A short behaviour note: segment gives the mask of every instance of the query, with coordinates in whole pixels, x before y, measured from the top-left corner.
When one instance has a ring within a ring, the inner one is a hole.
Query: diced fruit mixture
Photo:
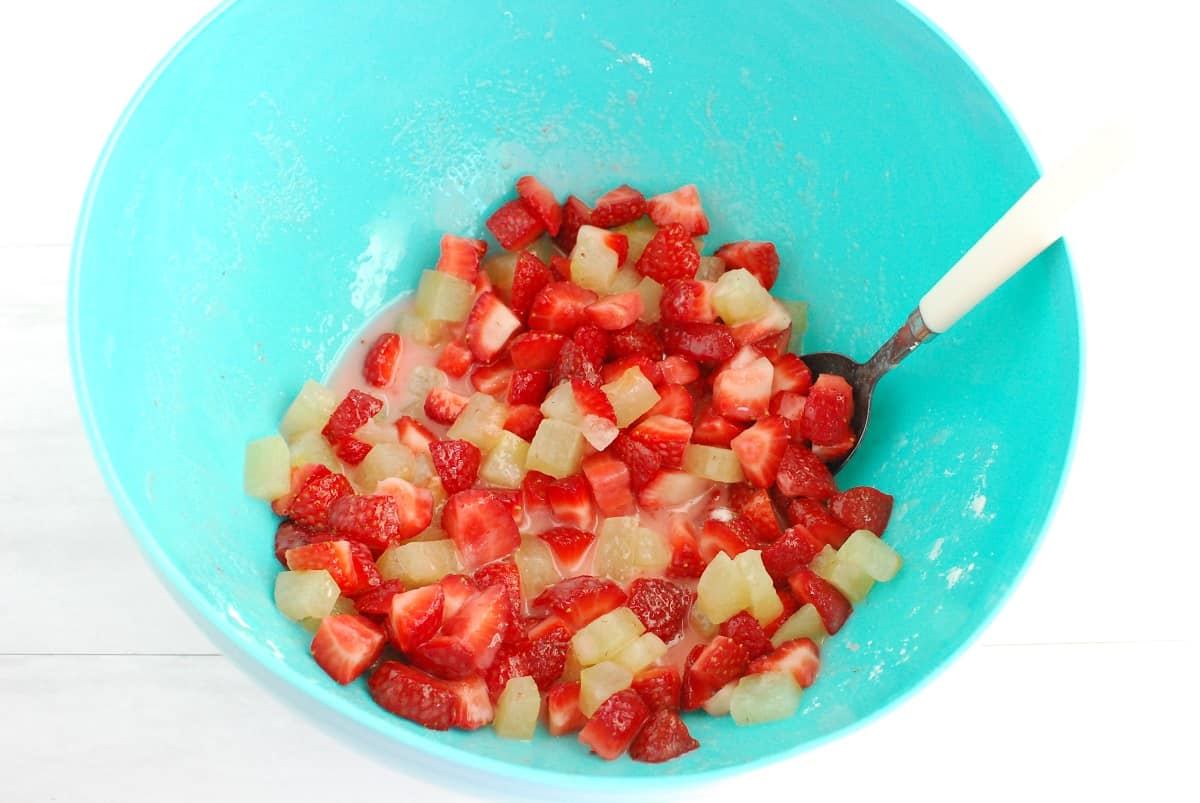
[[[844,377],[813,374],[793,350],[804,330],[804,304],[771,296],[782,262],[771,242],[738,241],[701,256],[710,223],[693,184],[649,198],[625,184],[587,204],[573,195],[561,203],[537,178],[527,175],[485,224],[500,249],[482,240],[447,233],[413,297],[364,337],[327,387],[309,380],[286,410],[277,433],[246,447],[245,490],[277,513],[275,602],[281,613],[314,633],[311,650],[316,662],[340,685],[365,677],[370,696],[387,711],[432,729],[492,727],[503,738],[529,740],[542,722],[552,735],[572,735],[600,758],[663,762],[696,750],[685,720],[700,715],[729,716],[740,726],[790,717],[819,673],[821,642],[838,631],[873,586],[896,575],[901,557],[883,541],[893,497],[871,487],[839,489],[827,465],[852,447],[853,398]]]

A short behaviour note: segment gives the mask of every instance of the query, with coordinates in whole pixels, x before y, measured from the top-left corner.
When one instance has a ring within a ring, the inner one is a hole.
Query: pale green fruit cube
[[[276,576],[274,596],[276,606],[283,615],[295,622],[311,618],[319,619],[329,615],[333,610],[340,594],[339,587],[327,570],[283,571]]]
[[[613,279],[605,292],[608,296],[635,290],[641,282],[643,278],[632,265],[627,265],[618,270],[614,275]]]
[[[571,266],[571,279],[575,284],[598,293],[607,292],[618,269],[618,254],[606,244],[610,234],[607,230],[588,225],[582,225],[578,232],[576,243],[570,254]]]
[[[468,403],[446,433],[448,438],[465,440],[475,445],[485,454],[491,451],[499,441],[508,412],[507,406],[486,393],[476,392],[468,399]]]
[[[308,464],[322,464],[334,472],[340,472],[342,468],[341,462],[333,451],[329,443],[319,431],[314,430],[298,434],[289,444],[290,463],[291,467],[298,467]]]
[[[380,555],[376,563],[383,580],[400,580],[406,589],[429,585],[460,570],[461,566],[454,544],[450,539],[437,541],[411,541],[390,547]]]
[[[902,567],[902,559],[896,551],[874,534],[867,530],[859,530],[852,533],[838,550],[839,561],[856,566],[875,580],[882,582],[890,581]]]
[[[837,551],[832,547],[826,544],[810,562],[809,569],[816,574],[824,579],[828,580],[833,571],[834,565],[837,559]]]
[[[373,493],[378,483],[382,480],[394,477],[408,480],[412,479],[415,466],[415,458],[410,449],[400,443],[386,443],[374,446],[361,463],[350,471],[354,485],[364,493]]]
[[[615,662],[625,667],[635,674],[657,662],[668,652],[668,647],[657,634],[646,632],[627,645],[614,658]]]
[[[289,493],[291,470],[289,446],[281,435],[274,435],[252,441],[245,446],[244,459],[244,491],[249,496],[266,501],[270,501]]]
[[[580,710],[589,718],[603,702],[616,693],[630,687],[634,675],[626,668],[612,661],[605,661],[582,669],[580,673]]]
[[[715,311],[729,326],[735,326],[760,319],[767,312],[771,297],[755,276],[745,269],[735,269],[722,274],[716,283],[712,293],[712,303]]]
[[[607,518],[601,527],[596,543],[594,555],[594,570],[597,575],[609,577],[619,583],[626,583],[640,576],[660,574],[670,562],[671,552],[665,538],[657,531],[641,527],[637,516]]]
[[[717,282],[725,272],[726,267],[723,259],[715,256],[701,256],[699,267],[696,274],[695,279],[702,281]]]
[[[536,470],[560,479],[577,473],[580,469],[584,451],[584,439],[578,428],[567,422],[546,418],[541,421],[529,448],[526,458],[526,471]]]
[[[719,626],[715,623],[694,604],[689,613],[689,622],[693,631],[703,640],[710,641],[719,634]]]
[[[509,431],[503,430],[500,434],[494,447],[481,464],[479,476],[484,482],[497,487],[511,489],[519,489],[526,472],[525,465],[530,443]]]
[[[509,678],[497,700],[494,716],[493,725],[496,735],[502,738],[528,741],[533,738],[540,713],[541,699],[537,685],[533,678],[526,676]]]
[[[448,273],[427,270],[422,273],[416,293],[413,311],[416,316],[431,322],[462,322],[467,316],[473,303],[475,287],[472,283]],[[407,313],[401,317],[412,317],[411,313]]]
[[[289,441],[301,433],[322,430],[340,401],[334,393],[315,381],[308,379],[283,416],[278,428],[281,435]]]
[[[642,299],[643,311],[640,320],[647,323],[653,323],[659,321],[661,317],[661,300],[664,290],[664,286],[651,277],[643,277],[635,287]]]
[[[863,602],[876,581],[856,564],[838,558],[834,563],[831,573],[826,579],[846,597],[852,604],[856,605]]]
[[[353,600],[343,596],[339,596],[332,609],[327,616],[334,616],[348,614],[352,615],[357,613]],[[315,633],[319,628],[323,618],[312,617],[308,617],[303,619],[299,620],[299,624],[306,630],[311,633]]]
[[[639,418],[659,401],[661,397],[638,367],[631,367],[615,380],[601,386],[614,409],[618,427],[625,428]]]
[[[790,672],[770,672],[745,676],[738,681],[730,700],[730,715],[737,725],[752,725],[790,718],[798,711],[802,693],[802,689]]]
[[[740,483],[746,480],[739,460],[732,450],[726,448],[695,444],[689,444],[685,447],[682,470],[694,476],[725,483]]]
[[[724,686],[714,694],[703,704],[703,708],[710,716],[719,717],[727,716],[730,712],[730,705],[733,693],[738,681],[733,681]]]
[[[448,376],[438,368],[426,365],[422,365],[412,368],[406,383],[406,387],[410,395],[416,399],[419,406],[423,408],[424,401],[430,391],[436,387],[446,387],[448,383]]]
[[[642,255],[647,245],[659,229],[648,217],[644,216],[636,220],[617,227],[613,231],[626,235],[628,242],[628,250],[625,264],[633,267]]]
[[[505,252],[485,259],[480,267],[486,273],[499,297],[507,304],[511,299],[511,291],[516,264],[518,260],[518,253]]]
[[[557,567],[552,552],[545,542],[535,536],[527,535],[522,538],[521,546],[514,552],[514,560],[519,571],[522,593],[527,600],[532,600],[542,593],[546,588],[560,581],[562,576]]]
[[[581,665],[585,667],[615,658],[622,650],[645,631],[645,627],[639,618],[627,607],[622,606],[599,617],[575,633],[571,640],[571,646]]]
[[[448,321],[431,321],[424,317],[407,310],[393,323],[393,331],[401,335],[404,340],[422,345],[431,347],[443,345],[451,339]]]
[[[750,591],[743,573],[738,565],[725,552],[718,552],[701,575],[697,587],[697,597],[695,605],[712,623],[719,625],[737,613],[750,607],[751,602]]]
[[[742,573],[749,593],[750,602],[748,610],[764,627],[783,613],[783,606],[774,587],[774,582],[766,570],[759,550],[746,550],[735,557],[734,562]]]
[[[804,605],[791,615],[779,628],[771,638],[772,645],[777,647],[786,642],[801,638],[808,638],[819,646],[828,636],[818,611],[813,604],[809,603]]]
[[[582,422],[583,416],[576,401],[572,384],[564,381],[552,388],[547,395],[540,406],[540,410],[545,417],[577,425]]]
[[[535,255],[544,263],[549,263],[552,257],[559,253],[557,247],[548,234],[544,234],[526,249]]]

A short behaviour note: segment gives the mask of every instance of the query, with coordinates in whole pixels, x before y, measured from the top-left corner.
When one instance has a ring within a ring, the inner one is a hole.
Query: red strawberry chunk
[[[551,237],[558,235],[561,228],[563,216],[562,210],[552,192],[534,176],[528,175],[520,177],[515,185],[519,197],[525,204],[534,217],[539,221]]]
[[[694,184],[687,184],[673,191],[656,196],[647,203],[647,211],[652,221],[659,227],[677,224],[684,228],[689,237],[701,236],[709,232],[709,221],[703,211],[697,188]]]
[[[424,413],[432,421],[447,425],[453,424],[468,402],[467,398],[447,388],[438,386],[431,389],[424,402]]]
[[[452,574],[444,577],[437,583],[443,591],[444,599],[444,617],[449,618],[455,615],[469,599],[475,596],[478,590],[473,580],[463,574]]]
[[[826,544],[802,525],[794,525],[784,532],[780,538],[762,550],[762,561],[768,573],[776,583],[782,583],[799,568],[807,566]]]
[[[508,507],[495,493],[484,490],[466,490],[451,495],[445,504],[442,514],[442,526],[449,538],[454,542],[463,566],[469,570],[507,555],[520,545],[520,534]]]
[[[632,222],[646,214],[647,206],[646,199],[642,193],[628,185],[623,184],[598,198],[590,215],[590,225],[602,228],[611,228]]]
[[[464,339],[455,339],[446,344],[438,355],[435,366],[450,376],[460,378],[466,374],[472,362],[473,356],[471,351]]]
[[[670,385],[687,386],[699,379],[700,373],[698,366],[689,359],[675,355],[663,358],[659,363],[660,371],[664,382]]]
[[[354,493],[353,488],[344,475],[335,473],[331,473],[316,477],[305,485],[296,496],[289,507],[288,514],[292,521],[299,525],[316,529],[323,529],[328,525],[330,509],[337,501]]]
[[[692,426],[688,421],[666,415],[653,415],[646,418],[629,432],[629,437],[654,453],[663,467],[681,468],[684,451],[690,440],[692,433]]]
[[[854,407],[852,389],[845,379],[837,375],[822,374],[817,377],[816,381],[808,391],[806,403],[800,422],[801,434],[815,444],[831,446],[853,438],[849,425]]]
[[[726,418],[718,413],[710,404],[704,406],[698,413],[695,420],[692,439],[693,443],[729,448],[732,440],[745,429],[745,425]]]
[[[689,503],[712,490],[714,486],[712,481],[679,470],[663,468],[638,494],[638,504],[648,510],[655,510]]]
[[[579,741],[591,748],[594,753],[606,760],[614,760],[626,751],[650,716],[650,711],[640,696],[631,689],[625,689],[614,694],[602,703],[580,732]]]
[[[322,433],[329,443],[335,445],[346,438],[351,437],[355,432],[383,409],[384,404],[382,400],[353,388],[333,412]]]
[[[544,399],[550,387],[551,379],[551,373],[543,369],[518,369],[513,372],[508,388],[507,400],[510,405],[540,405]]]
[[[356,679],[373,663],[378,659],[386,643],[386,638],[382,629],[366,617],[354,615],[326,616],[321,622],[311,644],[311,652],[317,662],[328,675],[340,684],[345,685]]]
[[[430,444],[437,438],[427,428],[415,419],[408,416],[401,416],[396,422],[399,441],[416,454],[429,451]]]
[[[676,323],[662,325],[659,330],[666,353],[685,357],[698,363],[711,364],[724,362],[734,356],[738,349],[738,344],[726,325],[712,323]]]
[[[595,526],[596,513],[586,480],[579,474],[552,482],[547,488],[546,493],[547,501],[555,518],[567,525],[589,530]]]
[[[494,293],[485,292],[477,298],[467,319],[466,326],[466,337],[468,345],[477,360],[484,363],[491,363],[501,352],[511,336],[521,327],[521,322],[517,317]]]
[[[609,349],[610,336],[607,332],[591,324],[582,324],[572,336],[572,340],[580,351],[583,357],[599,368],[606,357]]]
[[[558,234],[554,236],[555,243],[562,250],[568,253],[574,248],[579,229],[584,225],[591,225],[591,209],[581,200],[571,194],[564,203],[562,209],[562,224]]]
[[[478,275],[481,260],[487,249],[486,243],[481,240],[466,238],[447,233],[442,236],[440,243],[440,254],[436,270],[458,277],[466,281],[474,283]]]
[[[668,520],[668,538],[672,553],[670,562],[665,571],[666,577],[685,578],[697,578],[703,573],[705,563],[700,556],[695,527],[686,515],[681,513],[672,513]]]
[[[430,444],[430,452],[435,470],[438,474],[447,493],[452,494],[471,488],[476,481],[481,460],[481,451],[473,444],[464,440],[441,440]]]
[[[539,425],[544,417],[537,406],[520,404],[510,406],[504,425],[505,429],[527,441],[532,441]]]
[[[432,490],[418,486],[402,478],[391,477],[377,482],[376,494],[387,494],[393,498],[397,514],[397,526],[393,541],[402,541],[417,535],[427,529],[432,522],[434,504]]]
[[[581,686],[579,682],[564,682],[556,685],[546,694],[547,715],[547,730],[553,736],[562,736],[579,730],[587,723],[587,719],[579,707],[579,702]]]
[[[588,319],[596,326],[603,330],[614,331],[629,327],[643,315],[643,302],[641,294],[635,290],[607,296],[589,306],[586,311]]]
[[[539,689],[545,691],[561,678],[566,664],[572,632],[565,624],[552,616],[536,627],[531,629],[529,635],[529,643],[526,649],[526,664],[529,676],[533,678]]]
[[[529,675],[528,660],[529,642],[523,638],[517,639],[509,639],[500,648],[494,660],[485,673],[484,678],[490,699],[496,702],[510,679]],[[517,628],[510,628],[511,632]]]
[[[780,265],[780,258],[773,243],[761,241],[739,241],[724,245],[716,251],[716,256],[724,260],[728,270],[745,269],[757,278],[764,288],[770,290],[778,277]]]
[[[730,487],[730,507],[749,522],[757,536],[760,544],[772,543],[783,535],[775,507],[767,491],[746,485],[739,485]]]
[[[660,303],[661,319],[669,323],[685,322],[712,323],[716,320],[717,315],[712,305],[711,294],[714,286],[712,282],[692,279],[673,279],[665,284]]]
[[[387,711],[433,730],[448,730],[454,723],[458,705],[456,696],[445,682],[432,677],[426,673],[397,661],[385,661],[378,666],[368,680],[368,689],[373,699]]]
[[[500,489],[491,489],[492,494],[503,503],[515,522],[519,524],[523,519],[524,511],[521,492],[514,489]]]
[[[790,422],[789,430],[793,441],[802,440],[799,424],[807,398],[793,391],[785,391],[775,393],[769,406],[770,415],[776,415],[786,418]]]
[[[750,341],[756,349],[774,363],[776,363],[789,352],[792,333],[792,326],[789,322],[785,327],[772,334],[768,334],[758,340]],[[768,315],[778,315],[778,307],[773,304]]]
[[[545,230],[544,225],[521,199],[515,199],[504,203],[484,224],[504,249],[511,251],[519,251],[531,245]]]
[[[879,536],[885,531],[893,508],[893,497],[870,487],[859,486],[834,495],[829,501],[829,512],[851,530],[867,530]]]
[[[495,396],[501,396],[506,393],[509,388],[514,369],[510,361],[506,358],[501,358],[491,365],[480,365],[471,373],[470,380],[472,386],[476,391]]]
[[[634,678],[631,686],[643,699],[652,711],[663,709],[678,711],[680,704],[681,678],[677,669],[672,666],[651,666],[638,673]]]
[[[366,545],[355,542],[350,542],[351,553],[353,562],[360,581],[359,587],[352,593],[357,594],[378,587],[383,581],[375,561],[375,557],[371,551]]]
[[[340,498],[329,507],[328,527],[341,538],[356,541],[365,545],[377,556],[392,544],[402,540],[400,518],[395,499],[387,494],[347,495]]]
[[[283,566],[287,567],[286,553],[292,549],[326,541],[337,540],[337,536],[328,532],[314,531],[296,524],[290,521],[283,521],[277,527],[274,544],[276,558]]]
[[[812,444],[811,449],[814,455],[824,463],[828,463],[841,458],[848,454],[851,450],[856,442],[853,435],[849,434],[846,439],[835,444],[826,445]],[[796,440],[795,436],[792,440]]]
[[[776,485],[781,493],[790,497],[801,496],[814,499],[825,500],[833,496],[837,491],[833,477],[827,466],[808,449],[800,445],[790,444],[785,451],[779,465],[776,480]]]
[[[519,370],[524,369],[553,369],[557,367],[561,350],[568,340],[564,335],[548,332],[534,331],[520,334],[513,339],[510,346],[509,354],[515,368]]]
[[[774,337],[792,327],[792,320],[787,310],[778,300],[770,298],[766,313],[756,319],[731,328],[731,334],[739,344],[764,344],[774,353],[781,350],[779,339]]]
[[[524,321],[537,294],[548,284],[554,280],[550,268],[535,255],[529,252],[523,252],[518,255],[514,270],[510,294],[510,305],[513,312],[520,320]]]
[[[597,507],[604,516],[623,516],[633,512],[635,503],[632,487],[630,471],[626,464],[608,452],[600,452],[583,459],[582,470],[588,483]]]
[[[738,679],[744,674],[748,663],[747,654],[742,646],[728,636],[718,635],[708,644],[703,646],[693,663],[685,669],[682,686],[681,702],[683,710],[694,710],[700,707],[726,684]]]
[[[550,484],[554,482],[555,478],[535,470],[529,470],[522,481],[521,497],[524,508],[531,512],[548,511],[549,507],[546,497],[546,492]]]
[[[624,433],[620,433],[608,449],[610,453],[625,464],[629,470],[631,487],[635,491],[640,491],[651,482],[661,469],[661,461],[656,452]]]
[[[494,586],[499,586],[504,590],[509,607],[512,622],[517,622],[521,619],[523,612],[523,598],[519,571],[515,563],[509,560],[501,560],[486,565],[476,570],[472,578],[477,587],[481,590]],[[519,628],[513,627],[511,631],[516,632]]]
[[[753,660],[748,668],[748,674],[755,674],[773,672],[785,672],[791,674],[801,688],[811,687],[820,669],[819,650],[814,642],[806,637],[785,642],[768,654]]]
[[[568,335],[587,320],[586,310],[589,305],[597,300],[597,295],[593,292],[567,281],[547,283],[536,295],[531,305],[527,323],[531,329],[551,332]]]
[[[646,355],[635,355],[617,359],[604,365],[601,370],[601,382],[606,384],[617,380],[631,368],[636,368],[653,384],[661,384],[661,373],[658,367],[659,363]]]
[[[360,614],[375,617],[387,617],[391,610],[393,597],[405,592],[402,582],[398,580],[388,580],[354,594],[352,598],[355,606],[355,610]]]
[[[677,419],[687,424],[691,436],[691,422],[694,416],[694,402],[692,396],[684,386],[664,383],[655,388],[661,397],[645,415],[644,420],[656,416],[665,416]]]
[[[554,374],[554,383],[579,380],[594,385],[599,384],[600,378],[596,364],[587,357],[583,349],[573,341],[564,342]]]
[[[836,588],[807,568],[801,567],[789,577],[788,582],[792,592],[802,604],[812,604],[817,610],[827,632],[832,635],[838,632],[852,611],[851,604]]]
[[[535,610],[548,611],[561,619],[572,631],[577,631],[598,617],[625,604],[627,596],[616,582],[587,575],[579,575],[562,581],[544,590],[532,603]]]
[[[732,558],[751,548],[754,540],[754,532],[747,521],[739,517],[735,517],[726,521],[716,518],[710,518],[705,521],[698,542],[700,557],[706,564],[712,560],[718,552],[724,552]]]
[[[580,565],[595,539],[593,532],[567,526],[559,526],[546,531],[538,535],[550,548],[559,564],[568,568],[575,568]]]
[[[692,735],[678,714],[671,710],[659,709],[652,714],[630,746],[629,753],[631,759],[645,763],[662,763],[673,759],[699,748],[700,744]]]
[[[310,463],[302,466],[292,467],[290,474],[290,490],[286,493],[271,502],[273,512],[282,517],[288,517],[291,506],[300,492],[310,482],[332,473],[328,467],[318,463]]]
[[[441,585],[437,583],[392,595],[387,615],[389,639],[396,648],[407,654],[426,642],[436,634],[443,622],[445,607],[445,594]]]
[[[831,515],[822,502],[812,499],[797,497],[788,504],[787,512],[789,520],[795,525],[803,525],[818,540],[835,548],[839,548],[850,535],[850,529]]]
[[[653,577],[635,579],[630,585],[627,607],[635,613],[649,632],[653,633],[669,644],[681,635],[684,623],[695,597],[694,593],[668,580]]]
[[[811,371],[801,358],[794,354],[789,353],[783,355],[775,362],[772,389],[773,395],[783,391],[791,391],[801,395],[807,394],[812,384],[812,378]]]
[[[670,223],[658,230],[647,244],[635,266],[637,271],[643,275],[648,276],[663,284],[673,279],[693,279],[699,266],[699,254],[688,230],[684,226],[677,223]]]
[[[396,371],[403,349],[403,340],[397,333],[388,332],[380,335],[375,341],[369,350],[364,360],[363,373],[364,379],[373,386],[382,388],[391,385],[396,376]]]
[[[368,578],[360,576],[353,556],[350,542],[341,540],[319,542],[292,548],[285,553],[286,566],[293,571],[326,570],[344,594],[353,594],[368,587],[366,583]]]
[[[373,445],[351,437],[338,442],[334,449],[336,456],[344,463],[353,466],[360,464],[366,457],[369,452],[373,449]]]
[[[656,363],[663,356],[663,345],[651,326],[638,320],[625,328],[612,333],[609,340],[609,357],[618,359],[636,356],[643,356]]]
[[[481,676],[473,675],[463,680],[446,682],[447,687],[454,694],[456,702],[453,725],[464,730],[476,730],[492,722],[494,718],[494,708],[490,698],[488,687]]]
[[[414,665],[447,680],[461,680],[477,672],[486,671],[495,659],[511,621],[507,593],[502,586],[491,586],[472,597],[453,615],[444,621],[440,632],[412,651],[410,657]]]
[[[768,416],[758,421],[748,429],[731,439],[729,446],[738,458],[748,482],[756,487],[765,488],[769,487],[775,482],[780,465],[789,446],[789,428],[786,420],[778,416]]]
[[[767,415],[770,401],[774,367],[752,347],[743,348],[715,375],[713,387],[713,407],[720,414],[730,419],[744,421],[755,421]]]
[[[771,653],[774,649],[769,638],[756,618],[747,611],[741,611],[720,625],[720,634],[736,641],[745,651],[750,661]]]

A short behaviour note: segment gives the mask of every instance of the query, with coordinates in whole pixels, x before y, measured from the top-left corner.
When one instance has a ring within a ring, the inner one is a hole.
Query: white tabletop
[[[1006,608],[971,649],[935,682],[878,722],[793,760],[688,794],[697,800],[748,799],[782,788],[802,790],[789,800],[906,799],[915,786],[928,801],[1069,794],[1071,800],[1136,794],[1138,799],[1193,800],[1198,606],[1189,589],[1197,566],[1196,451],[1200,444],[1194,417],[1171,423],[1173,409],[1193,417],[1188,372],[1197,361],[1180,347],[1200,289],[1194,233],[1200,223],[1197,127],[1174,107],[1194,108],[1200,63],[1179,3],[1168,0],[1135,4],[1057,0],[918,0],[916,4],[955,38],[1005,99],[1044,161],[1054,161],[1092,126],[1116,112],[1140,126],[1140,161],[1079,215],[1067,235],[1082,290],[1087,337],[1086,398],[1077,455],[1064,495],[1037,560]],[[210,7],[210,0],[43,0],[0,5],[0,352],[11,368],[0,384],[0,573],[0,802],[222,800],[480,799],[405,777],[404,768],[376,765],[284,707],[223,658],[176,607],[145,564],[101,482],[82,432],[69,380],[64,320],[68,258],[75,217],[93,160],[126,101],[160,57]]]

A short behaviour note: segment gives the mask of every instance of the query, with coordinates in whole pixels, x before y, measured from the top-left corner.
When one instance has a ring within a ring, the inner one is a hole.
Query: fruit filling
[[[871,487],[839,489],[827,465],[852,447],[853,396],[844,377],[813,374],[796,352],[805,324],[805,306],[771,295],[782,261],[770,241],[735,241],[702,256],[709,223],[693,184],[650,198],[623,184],[588,204],[571,195],[562,204],[537,178],[527,175],[484,225],[499,246],[449,233],[440,240],[440,259],[420,276],[416,290],[372,325],[327,384],[305,382],[273,435],[247,444],[244,489],[277,513],[275,602],[280,612],[313,633],[312,657],[337,684],[364,682],[381,708],[431,729],[492,727],[499,737],[528,740],[540,726],[557,736],[571,735],[602,759],[664,762],[699,748],[686,723],[693,716],[728,716],[740,726],[792,717],[821,667],[820,647],[865,600],[875,582],[888,582],[900,569],[901,557],[883,541],[893,497]]]

